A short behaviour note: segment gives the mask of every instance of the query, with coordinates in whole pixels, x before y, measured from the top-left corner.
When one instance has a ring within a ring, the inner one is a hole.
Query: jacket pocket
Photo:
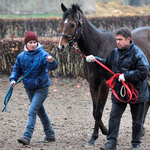
[[[24,85],[26,89],[36,89],[44,87],[44,86],[48,81],[49,77],[46,73],[45,75],[37,77],[38,78],[32,79],[26,79],[26,77],[23,81]]]
[[[49,76],[48,74],[43,74],[45,75],[40,76],[37,78],[38,82],[38,84],[42,87],[48,82]]]
[[[38,81],[38,79],[25,79],[24,78],[23,83],[26,89],[37,89],[39,84]]]

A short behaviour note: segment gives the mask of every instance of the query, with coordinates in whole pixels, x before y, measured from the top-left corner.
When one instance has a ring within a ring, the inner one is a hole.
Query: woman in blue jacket
[[[49,91],[50,81],[48,71],[50,71],[54,70],[58,68],[58,64],[56,60],[45,51],[42,45],[38,42],[38,38],[36,34],[32,31],[30,31],[26,33],[26,35],[24,41],[25,42],[24,51],[19,54],[16,60],[10,77],[10,81],[14,88],[15,83],[21,75],[25,75],[35,63],[39,61],[42,57],[46,57],[46,59],[43,59],[27,76],[23,79],[23,83],[27,93],[30,103],[28,118],[26,129],[22,137],[18,139],[18,142],[23,144],[24,145],[29,145],[31,140],[32,135],[35,127],[36,121],[36,116],[38,115],[42,123],[45,134],[44,142],[48,142],[55,141],[55,133],[50,120],[45,110],[43,103],[45,100],[47,96]]]

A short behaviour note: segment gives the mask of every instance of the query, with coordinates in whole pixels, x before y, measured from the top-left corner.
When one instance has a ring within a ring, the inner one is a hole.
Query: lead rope
[[[4,110],[7,111],[7,105],[9,101],[13,91],[13,88],[12,87],[14,83],[12,83],[5,97],[4,101],[4,105],[5,105],[2,111],[3,113]],[[31,68],[22,78],[18,80],[15,84],[17,84],[23,80],[36,66],[44,59],[46,58],[46,56],[42,58],[33,65],[35,66],[31,67]],[[58,49],[57,47],[53,55],[52,56],[53,59],[56,54],[58,50]]]
[[[120,93],[121,91],[121,96],[124,97],[125,97],[125,96],[127,92],[127,97],[128,95],[129,99],[125,101],[126,100],[121,100],[118,96],[114,90],[115,80],[113,79],[117,78],[118,80],[119,76],[120,75],[121,75],[120,73],[116,73],[116,74],[106,66],[100,62],[96,59],[94,58],[95,61],[104,68],[108,71],[114,75],[105,83],[111,88],[111,89],[114,95],[119,101],[127,103],[128,102],[133,103],[132,104],[136,103],[139,96],[138,92],[137,91],[133,85],[129,82],[126,81],[126,82],[121,81],[123,85],[122,85],[121,89]],[[82,53],[78,48],[74,46],[74,48],[86,58],[87,56]],[[123,88],[124,90],[124,95],[123,92]],[[132,102],[131,101],[132,99]]]

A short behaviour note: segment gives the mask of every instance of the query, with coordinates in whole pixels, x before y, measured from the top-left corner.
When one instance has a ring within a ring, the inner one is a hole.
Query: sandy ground
[[[20,83],[15,87],[12,95],[7,107],[7,112],[0,112],[0,150],[99,150],[103,146],[106,141],[106,137],[99,131],[99,137],[95,143],[95,147],[84,147],[84,146],[90,138],[93,131],[94,124],[94,120],[92,114],[92,102],[91,97],[89,91],[88,84],[86,80],[80,78],[74,79],[61,79],[51,78],[52,83],[48,97],[44,104],[53,125],[54,129],[56,133],[56,142],[48,143],[40,143],[39,140],[43,139],[44,135],[41,123],[38,117],[37,121],[36,126],[32,139],[30,146],[23,146],[17,142],[17,138],[21,137],[25,129],[27,121],[29,102],[22,83]],[[129,150],[131,147],[131,119],[130,110],[128,106],[122,118],[120,130],[118,140],[118,150]],[[0,75],[0,110],[2,110],[4,105],[3,104],[4,99],[9,88],[9,76]],[[146,129],[146,134],[142,139],[141,150],[149,150],[150,144],[149,140],[150,134],[150,120],[148,116],[150,115],[150,111],[149,110],[145,125]],[[107,126],[111,105],[110,95],[109,97],[104,110],[103,119],[104,124]]]
[[[54,129],[56,133],[56,142],[48,143],[40,143],[39,140],[43,139],[44,135],[41,123],[38,117],[37,120],[36,127],[32,138],[31,145],[27,146],[23,146],[17,142],[17,139],[22,136],[26,126],[29,104],[29,102],[22,83],[20,83],[15,87],[11,98],[8,104],[7,108],[7,112],[1,112],[4,106],[3,102],[7,92],[9,88],[9,76],[0,75],[0,150],[99,150],[103,146],[106,141],[106,137],[99,131],[99,137],[95,143],[95,147],[84,147],[84,146],[90,138],[92,134],[94,125],[94,120],[92,114],[92,102],[89,90],[87,81],[79,78],[75,79],[59,79],[53,78],[51,79],[52,83],[48,97],[44,104],[53,125]],[[114,3],[112,2],[107,5],[102,3],[98,3],[96,12],[94,15],[100,16],[137,15],[149,15],[149,6],[140,8],[132,8],[129,6],[123,6],[118,3]],[[128,106],[122,118],[118,140],[118,150],[129,150],[131,147],[131,119],[130,110]],[[150,134],[150,120],[148,116],[150,115],[150,110],[148,113],[145,124],[146,132],[145,136],[142,139],[141,150],[149,150],[150,144],[149,140]],[[106,126],[108,125],[108,121],[111,105],[110,95],[109,97],[104,110],[103,117],[103,121]]]

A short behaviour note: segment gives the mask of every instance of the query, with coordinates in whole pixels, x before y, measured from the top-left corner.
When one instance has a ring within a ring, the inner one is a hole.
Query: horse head
[[[74,3],[70,9],[69,7],[69,9],[65,7],[63,3],[61,4],[61,8],[64,13],[63,12],[63,17],[60,23],[60,32],[59,36],[60,36],[59,40],[59,44],[58,46],[59,50],[63,50],[64,48],[68,46],[68,47],[72,47],[76,41],[80,38],[83,32],[83,25],[81,16],[82,12],[80,9],[81,8],[77,5],[74,5]]]

